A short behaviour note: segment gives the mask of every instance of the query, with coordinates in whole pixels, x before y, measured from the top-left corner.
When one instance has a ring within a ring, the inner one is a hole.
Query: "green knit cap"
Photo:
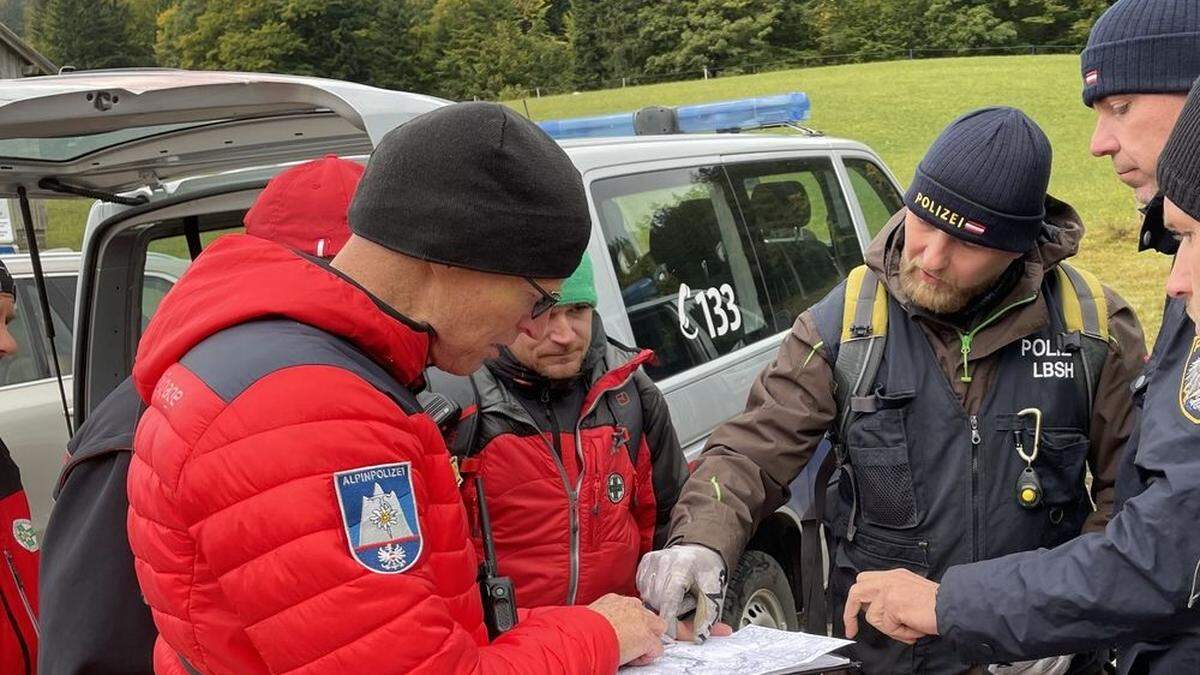
[[[587,305],[594,308],[597,304],[598,298],[594,283],[592,263],[589,256],[585,253],[579,265],[569,278],[565,280],[562,286],[558,306]]]

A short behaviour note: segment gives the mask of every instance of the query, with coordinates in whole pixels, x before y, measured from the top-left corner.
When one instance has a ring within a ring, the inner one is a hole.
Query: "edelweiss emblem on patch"
[[[1181,411],[1188,420],[1196,424],[1200,424],[1200,352],[1200,337],[1195,338],[1184,369],[1180,387],[1179,402]]]

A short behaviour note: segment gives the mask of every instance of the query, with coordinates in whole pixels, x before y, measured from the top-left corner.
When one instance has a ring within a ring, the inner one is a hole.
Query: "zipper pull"
[[[972,445],[979,445],[981,442],[981,436],[979,430],[978,420],[977,416],[973,415],[970,417],[971,439]]]
[[[969,372],[969,356],[971,352],[973,336],[970,334],[964,334],[960,333],[961,347],[961,352],[963,359],[963,374],[960,378],[960,382],[968,383],[973,382]]]
[[[543,389],[540,396],[540,402],[544,405],[548,406],[550,401],[550,395],[548,389]]]

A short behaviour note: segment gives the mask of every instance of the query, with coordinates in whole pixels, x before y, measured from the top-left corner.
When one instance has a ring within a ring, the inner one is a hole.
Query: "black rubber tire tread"
[[[787,630],[796,631],[800,629],[799,618],[796,611],[793,593],[783,569],[775,559],[765,552],[756,550],[746,550],[739,560],[738,565],[728,584],[721,620],[729,624],[736,630],[747,601],[758,589],[766,588],[773,592],[779,601],[785,616]]]

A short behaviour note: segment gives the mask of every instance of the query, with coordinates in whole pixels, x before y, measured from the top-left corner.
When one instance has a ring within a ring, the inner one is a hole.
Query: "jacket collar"
[[[245,235],[227,235],[217,240],[195,261],[162,302],[141,339],[134,368],[134,379],[141,397],[148,400],[163,372],[204,339],[231,326],[267,317],[290,319],[313,326],[350,342],[383,367],[400,383],[413,389],[422,387],[422,372],[427,363],[432,332],[426,327],[399,315],[366,290],[326,264],[316,262],[272,242]]]

